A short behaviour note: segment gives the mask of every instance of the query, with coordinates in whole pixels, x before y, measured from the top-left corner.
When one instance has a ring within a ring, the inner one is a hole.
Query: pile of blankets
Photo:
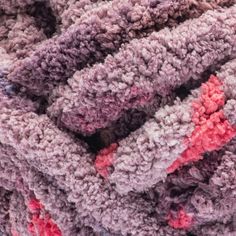
[[[0,236],[217,236],[236,236],[236,0],[0,0]]]

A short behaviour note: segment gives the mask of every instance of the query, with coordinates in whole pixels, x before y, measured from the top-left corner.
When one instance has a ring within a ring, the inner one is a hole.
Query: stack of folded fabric
[[[8,0],[0,0],[0,172],[0,236],[201,236],[236,236],[236,46],[236,0]]]

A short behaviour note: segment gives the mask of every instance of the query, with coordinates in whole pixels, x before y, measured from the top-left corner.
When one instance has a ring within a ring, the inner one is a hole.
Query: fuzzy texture
[[[10,180],[13,186],[11,184],[11,190],[15,188],[23,193],[28,192],[30,188],[39,199],[44,203],[45,207],[49,210],[53,217],[60,226],[61,224],[61,229],[64,235],[76,235],[82,228],[80,223],[78,219],[77,213],[75,207],[67,201],[67,197],[66,193],[62,190],[57,187],[56,181],[52,177],[43,175],[36,169],[27,162],[24,157],[18,154],[12,147],[8,146],[0,145],[1,155],[1,178],[6,178],[6,176],[11,176]],[[19,108],[18,102],[12,99],[9,103],[4,103],[3,102],[4,106],[11,105],[11,107]],[[22,112],[26,112],[27,110],[25,105],[25,110],[22,110]],[[22,226],[21,230],[26,230],[26,228]],[[24,100],[21,100],[20,103],[22,106]],[[37,165],[38,163],[34,161],[34,165],[38,166]],[[18,230],[20,234],[25,235],[20,231]],[[28,198],[26,201],[30,200]]]
[[[100,149],[101,148],[106,147],[113,143],[117,142],[128,136],[132,132],[140,127],[148,120],[153,117],[155,113],[158,109],[167,105],[172,105],[176,97],[176,93],[173,93],[169,96],[163,97],[155,96],[152,102],[148,105],[129,110],[122,115],[119,119],[111,123],[111,125],[102,129],[98,130],[94,135],[87,138],[88,142],[93,142],[95,147]]]
[[[70,0],[65,3],[69,6],[65,7],[65,4],[64,7],[63,11],[58,12],[61,14],[58,14],[61,19],[61,25],[62,31],[67,29],[70,26],[79,21],[80,17],[85,14],[85,13],[102,5],[106,3],[106,1],[100,0],[84,0],[80,1],[74,0]],[[56,2],[56,5],[54,2],[54,5],[58,6]]]
[[[36,27],[36,23],[34,18],[28,15],[24,14],[19,14],[16,16],[9,16],[3,15],[0,19],[0,41],[1,39],[0,45],[6,49],[7,53],[15,55],[17,58],[21,59],[25,57],[31,53],[36,47],[38,43],[46,39],[46,37],[42,29],[40,30]]]
[[[33,198],[28,202],[28,208],[31,214],[32,214],[30,224],[28,225],[28,229],[29,233],[36,236],[39,234],[53,235],[58,236],[62,236],[62,234],[60,230],[57,225],[53,222],[50,216],[50,215],[45,212],[44,207],[37,199]]]
[[[225,97],[224,92],[222,87],[223,85],[221,81],[215,76],[211,76],[207,82],[201,86],[201,91],[200,98],[192,102],[192,114],[192,121],[195,126],[195,128],[190,137],[188,141],[188,148],[182,153],[180,157],[173,162],[167,169],[168,173],[174,172],[177,169],[183,164],[188,163],[192,161],[196,161],[200,159],[202,154],[207,151],[211,151],[219,149],[226,143],[236,135],[236,129],[233,124],[228,121],[222,109],[225,103]],[[231,109],[231,116],[235,114]]]
[[[16,191],[14,191],[11,196],[10,203],[9,215],[11,224],[11,233],[17,235],[24,235],[26,236],[31,234],[28,232],[27,225],[29,222],[27,208],[24,197],[23,198],[22,194]]]
[[[228,99],[227,103],[224,109],[224,113],[228,119],[232,124],[236,125],[236,120],[235,111],[234,113],[236,106],[236,96],[235,89],[231,89],[234,88],[235,88],[236,84],[235,80],[236,76],[236,60],[232,60],[224,65],[221,70],[218,74],[219,78],[224,81],[224,91]]]
[[[10,1],[1,0],[0,3],[0,11],[2,11],[7,14],[13,14],[19,12],[25,11],[27,6],[33,5],[34,1],[34,0],[8,0]],[[43,0],[35,0],[37,1],[45,1]]]
[[[10,202],[11,193],[12,192],[8,191],[2,187],[0,187],[0,235],[1,233],[6,235],[9,234],[10,227],[9,216],[8,214]]]
[[[149,236],[156,235],[161,236],[236,235],[235,219],[236,213],[235,196],[236,168],[236,118],[235,114],[236,102],[235,84],[236,72],[236,50],[236,0],[160,0],[112,0],[48,0],[38,1],[18,0],[5,2],[0,0],[0,184],[0,235],[9,236]]]
[[[185,137],[190,135],[194,128],[194,127],[191,121],[191,113],[189,105],[181,103],[178,103],[172,107],[167,106],[156,113],[153,119],[150,120],[143,126],[139,129],[131,134],[125,139],[120,142],[117,150],[114,154],[112,165],[114,169],[113,173],[109,176],[109,180],[113,183],[115,183],[117,191],[121,193],[126,193],[130,191],[144,191],[147,187],[151,187],[158,182],[162,180],[166,177],[166,170],[174,161],[188,146],[183,141]]]
[[[0,47],[0,53],[1,57],[0,66],[0,77],[1,79],[6,77],[9,71],[9,68],[12,62],[12,58],[6,51],[3,47]]]
[[[0,113],[0,128],[3,132],[0,135],[0,140],[3,144],[7,143],[11,140],[13,148],[21,155],[31,162],[37,163],[37,168],[44,173],[52,175],[56,178],[58,185],[68,191],[68,200],[76,204],[77,211],[81,214],[81,218],[90,222],[94,219],[104,227],[109,229],[115,233],[119,233],[128,234],[126,233],[138,234],[142,232],[146,232],[151,235],[155,233],[158,227],[155,223],[155,219],[147,215],[151,210],[149,206],[137,198],[137,203],[133,197],[121,197],[105,184],[103,180],[97,175],[91,159],[82,144],[73,140],[70,136],[63,133],[55,127],[49,119],[43,115],[39,117],[35,114],[31,112],[26,113],[19,109],[12,109],[2,106],[3,102],[1,98],[2,115]],[[127,222],[127,219],[132,217],[132,221]],[[52,150],[52,146],[57,147],[57,149]],[[91,205],[91,199],[94,203]],[[9,120],[5,118],[11,117]]]
[[[201,155],[205,152],[219,149],[236,135],[236,129],[226,118],[222,109],[225,103],[223,87],[223,83],[215,76],[211,76],[208,82],[202,85],[199,91],[195,90],[193,94],[180,103],[178,99],[173,106],[166,106],[155,113],[154,119],[149,120],[139,129],[120,142],[117,150],[113,148],[110,150],[100,153],[97,157],[98,165],[96,166],[99,173],[116,185],[117,192],[124,194],[130,191],[144,191],[166,177],[166,173],[172,173],[181,166],[201,159]],[[108,167],[113,166],[113,172],[109,174]],[[234,110],[230,109],[230,115],[235,117]],[[105,164],[99,165],[103,159]]]
[[[216,65],[229,56],[236,54],[236,30],[235,26],[236,12],[236,7],[232,7],[226,11],[216,11],[208,12],[198,19],[189,21],[185,23],[173,30],[166,29],[158,33],[153,33],[147,38],[140,40],[134,40],[129,44],[122,48],[114,57],[108,56],[103,64],[96,64],[93,68],[88,68],[74,74],[73,78],[68,81],[69,85],[63,92],[62,96],[56,100],[48,110],[50,116],[56,116],[62,124],[73,131],[90,134],[94,132],[98,129],[103,128],[120,117],[125,110],[141,106],[150,102],[156,93],[162,96],[166,96],[174,89],[185,83],[191,78],[200,79],[202,73],[210,67]]]
[[[14,65],[10,74],[9,79],[25,86],[31,91],[37,94],[49,94],[55,85],[62,81],[67,80],[76,70],[81,69],[88,64],[92,64],[97,61],[101,61],[108,54],[117,50],[121,44],[133,38],[137,37],[139,31],[156,25],[162,25],[171,18],[176,18],[190,12],[190,7],[194,5],[192,1],[186,0],[173,0],[161,2],[155,1],[138,1],[126,0],[121,2],[120,0],[115,0],[90,11],[82,16],[78,23],[71,27],[65,32],[55,39],[47,42],[29,58]],[[199,5],[198,4],[193,8],[198,10],[199,15],[210,7]],[[219,4],[225,4],[225,1],[220,1]],[[234,2],[230,0],[226,3]],[[216,2],[213,6],[217,6]]]
[[[147,199],[155,201],[157,216],[161,222],[165,221],[166,216],[172,215],[177,216],[184,209],[185,214],[186,214],[193,219],[186,229],[196,235],[208,232],[207,235],[234,235],[236,231],[234,224],[235,206],[234,202],[235,200],[235,185],[234,181],[235,177],[235,154],[226,150],[235,142],[235,138],[233,142],[229,143],[225,149],[205,155],[205,158],[192,166],[188,166],[184,167],[173,174],[168,176],[165,183],[160,183],[152,190],[147,193]],[[180,221],[173,226],[181,226]],[[172,225],[173,221],[168,223]],[[186,226],[186,224],[182,224],[182,226]],[[155,196],[158,194],[157,199]]]
[[[192,204],[196,208],[198,213],[196,217],[203,222],[204,221],[208,221],[213,218],[216,222],[220,222],[224,218],[225,222],[230,221],[232,216],[236,211],[236,207],[234,203],[236,198],[235,193],[236,188],[235,187],[235,177],[236,179],[235,171],[236,169],[235,154],[228,152],[226,152],[222,159],[221,163],[212,177],[209,182],[209,189],[212,189],[213,191],[206,194],[203,189],[195,192],[195,199],[191,199]],[[214,195],[218,196],[217,201],[213,203],[211,199]],[[209,212],[207,213],[206,209],[204,205],[208,206]],[[201,204],[204,202],[200,199],[204,199],[205,204]]]
[[[78,219],[75,207],[67,201],[67,195],[63,190],[59,189],[56,183],[53,179],[41,174],[38,170],[29,165],[23,156],[19,155],[12,147],[4,145],[0,145],[1,154],[0,165],[1,172],[0,176],[2,184],[6,187],[6,183],[10,191],[16,189],[25,195],[31,189],[38,199],[42,200],[46,207],[50,212],[60,227],[64,235],[77,235],[83,228]],[[3,93],[2,92],[1,97],[2,106],[17,109],[23,108],[21,113],[33,111],[36,111],[34,104],[29,100],[20,96],[14,96],[9,100],[8,96]],[[11,227],[13,231],[21,235],[30,235],[25,224],[23,222],[18,222],[19,226],[17,230],[15,226]],[[20,211],[13,214],[20,214]],[[34,166],[38,164],[34,162]],[[28,197],[25,201],[29,201]],[[26,216],[22,213],[22,217]],[[4,87],[2,87],[3,91]]]
[[[231,124],[236,125],[236,117],[234,113],[236,109],[236,100],[232,99],[230,99],[229,101],[228,99],[226,106],[224,108],[224,113],[227,118],[230,122]]]
[[[11,185],[8,185],[9,190],[17,189],[24,197],[24,204],[27,204],[34,195],[43,203],[46,209],[50,212],[51,216],[60,226],[63,235],[74,236],[78,235],[82,230],[86,230],[81,225],[74,205],[67,201],[67,194],[63,190],[59,189],[57,185],[55,180],[50,176],[44,175],[34,168],[29,166],[25,159],[18,155],[14,150],[14,149],[8,146],[1,146],[1,178],[5,178],[10,179],[6,176],[10,176]],[[18,228],[14,225],[18,222],[11,221],[13,225],[14,224],[11,228],[13,231],[17,229],[17,232],[21,235],[30,235],[28,229],[27,222],[22,221],[18,223]],[[20,214],[21,210],[13,214]],[[11,157],[11,161],[9,161],[9,157]],[[29,190],[33,191],[33,195],[30,191]],[[22,217],[26,216],[23,213]],[[28,221],[28,225],[31,223]],[[87,231],[89,232],[89,228]]]

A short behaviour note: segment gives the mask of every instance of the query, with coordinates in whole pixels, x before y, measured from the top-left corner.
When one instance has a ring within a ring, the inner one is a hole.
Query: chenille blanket
[[[236,236],[236,0],[0,0],[0,236]]]

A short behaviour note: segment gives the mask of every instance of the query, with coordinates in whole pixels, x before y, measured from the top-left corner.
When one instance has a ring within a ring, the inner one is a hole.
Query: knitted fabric
[[[236,112],[236,0],[230,0],[121,0],[12,0],[8,1],[0,0],[0,191],[0,235],[11,236],[184,236],[194,235],[231,236],[236,235]]]

